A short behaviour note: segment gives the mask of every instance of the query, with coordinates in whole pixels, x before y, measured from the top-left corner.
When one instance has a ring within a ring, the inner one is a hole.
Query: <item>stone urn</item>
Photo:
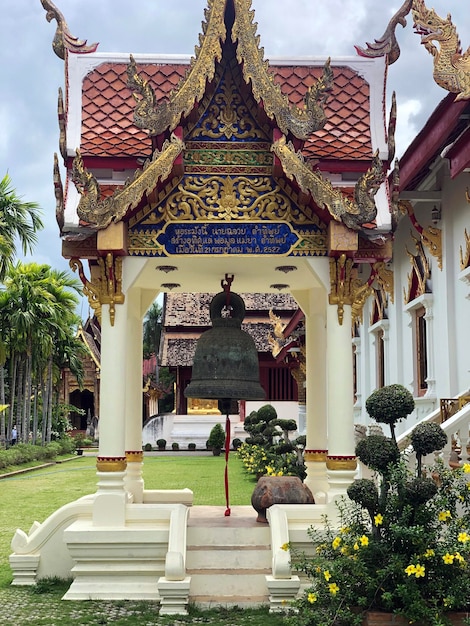
[[[257,484],[252,495],[251,501],[253,508],[258,512],[257,522],[263,523],[267,523],[266,513],[266,509],[275,504],[314,504],[314,498],[310,489],[296,476],[263,476],[258,479]]]

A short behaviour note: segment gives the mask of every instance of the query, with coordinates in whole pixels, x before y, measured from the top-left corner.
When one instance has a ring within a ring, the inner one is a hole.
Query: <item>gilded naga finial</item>
[[[99,44],[95,43],[87,46],[87,40],[81,40],[71,34],[69,30],[63,14],[57,8],[51,0],[41,0],[42,7],[47,11],[46,16],[48,23],[54,19],[58,22],[52,45],[53,50],[58,57],[65,60],[66,49],[71,52],[83,54],[88,53],[95,52]]]

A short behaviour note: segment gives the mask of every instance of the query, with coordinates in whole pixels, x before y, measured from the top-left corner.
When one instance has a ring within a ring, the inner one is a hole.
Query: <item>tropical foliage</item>
[[[6,174],[0,182],[0,281],[2,281],[16,257],[16,241],[20,243],[23,254],[31,251],[37,240],[36,234],[43,226],[40,216],[40,210],[37,204],[33,202],[23,202],[12,186],[12,181]]]
[[[144,359],[150,360],[154,359],[155,369],[151,374],[146,376],[143,382],[143,386],[150,385],[157,390],[159,399],[159,413],[172,412],[174,405],[174,385],[175,377],[170,372],[167,367],[160,367],[158,360],[159,347],[162,330],[163,318],[163,307],[156,301],[152,303],[145,316],[143,324],[143,353]]]
[[[325,528],[310,529],[314,556],[298,555],[297,567],[309,577],[311,584],[299,602],[295,626],[349,626],[363,623],[363,613],[370,610],[400,614],[412,623],[417,622],[431,626],[442,626],[447,623],[446,612],[466,609],[470,604],[470,492],[469,487],[470,463],[456,469],[446,468],[441,460],[424,474],[421,463],[421,456],[441,449],[448,439],[441,428],[431,424],[418,425],[411,436],[411,443],[419,460],[410,471],[411,451],[400,456],[395,439],[371,435],[357,445],[356,454],[361,461],[375,471],[375,479],[364,478],[354,481],[347,490],[349,499],[338,500],[338,520],[325,519]],[[396,402],[395,421],[391,404],[386,400],[387,421],[391,426],[403,416],[404,403]],[[409,410],[407,395],[394,388],[390,394],[399,393]]]
[[[0,437],[7,442],[13,425],[17,426],[19,442],[45,443],[54,438],[54,432],[63,432],[63,412],[58,405],[58,386],[60,379],[60,370],[68,366],[81,384],[83,377],[82,357],[86,349],[76,336],[76,330],[79,320],[75,313],[81,286],[78,280],[65,272],[53,269],[49,266],[35,263],[25,264],[18,262],[7,270],[0,293],[0,344],[1,348],[0,371],[0,404],[9,406],[1,414]]]

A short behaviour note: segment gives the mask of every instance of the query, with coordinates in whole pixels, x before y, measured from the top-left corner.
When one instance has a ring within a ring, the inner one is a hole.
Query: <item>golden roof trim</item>
[[[338,221],[342,221],[346,226],[357,231],[363,224],[371,222],[376,216],[376,209],[373,197],[379,187],[379,181],[383,178],[382,163],[376,153],[371,168],[362,176],[356,184],[355,191],[356,202],[353,202],[339,190],[334,188],[330,181],[322,177],[321,173],[310,169],[300,152],[296,152],[291,142],[287,142],[284,136],[272,144],[272,150],[279,159],[285,174],[290,180],[296,179],[298,185],[304,193],[309,193],[319,207],[326,207],[333,218]]]
[[[93,174],[86,169],[79,150],[73,162],[73,170],[72,179],[81,197],[77,209],[78,216],[87,223],[95,225],[98,229],[104,229],[112,222],[120,222],[127,212],[135,208],[141,200],[144,193],[148,193],[154,189],[158,180],[165,180],[171,173],[175,160],[184,148],[184,142],[173,134],[170,140],[165,141],[161,151],[155,150],[152,159],[147,161],[141,169],[136,170],[133,177],[126,182],[124,187],[115,191],[113,195],[105,199],[101,200],[100,186]]]
[[[237,60],[242,65],[244,78],[247,85],[251,81],[253,96],[258,103],[262,102],[264,111],[270,119],[275,119],[280,130],[286,135],[290,132],[296,137],[305,140],[314,132],[322,128],[327,120],[323,107],[328,94],[333,85],[333,73],[330,66],[330,58],[326,61],[321,78],[316,81],[307,91],[304,101],[305,105],[303,109],[290,104],[287,96],[282,94],[279,84],[275,83],[273,75],[268,71],[269,65],[268,61],[264,59],[264,49],[259,45],[260,39],[256,32],[258,26],[254,21],[255,12],[251,8],[251,0],[233,0],[235,9],[235,18],[232,30],[232,41],[237,43]]]
[[[182,117],[191,111],[195,103],[203,97],[206,89],[206,83],[212,81],[215,73],[215,64],[222,59],[222,43],[226,37],[226,31],[224,19],[225,13],[225,0],[208,0],[208,6],[205,10],[205,20],[202,24],[203,33],[199,35],[199,46],[195,46],[195,57],[191,58],[189,67],[185,74],[167,100],[158,103],[153,89],[147,82],[138,75],[136,65],[132,56],[127,70],[128,78],[128,87],[134,91],[134,96],[137,102],[134,114],[134,121],[137,126],[148,131],[150,135],[158,135],[168,130],[173,131],[178,125]],[[141,98],[137,98],[136,94],[140,94]]]

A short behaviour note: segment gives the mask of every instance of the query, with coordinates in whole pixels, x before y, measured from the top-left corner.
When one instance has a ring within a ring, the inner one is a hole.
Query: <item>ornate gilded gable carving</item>
[[[431,288],[430,281],[431,275],[429,262],[426,257],[421,240],[410,234],[415,244],[416,254],[411,253],[406,249],[412,268],[411,272],[408,275],[408,289],[404,289],[404,301],[406,305],[413,300],[425,294],[431,292]]]
[[[270,137],[270,130],[267,125],[263,130],[254,116],[255,110],[255,104],[247,91],[243,96],[239,80],[239,72],[236,80],[232,70],[224,61],[221,65],[220,77],[214,93],[197,124],[185,138],[185,141],[195,140],[214,141],[237,141],[268,141]]]

